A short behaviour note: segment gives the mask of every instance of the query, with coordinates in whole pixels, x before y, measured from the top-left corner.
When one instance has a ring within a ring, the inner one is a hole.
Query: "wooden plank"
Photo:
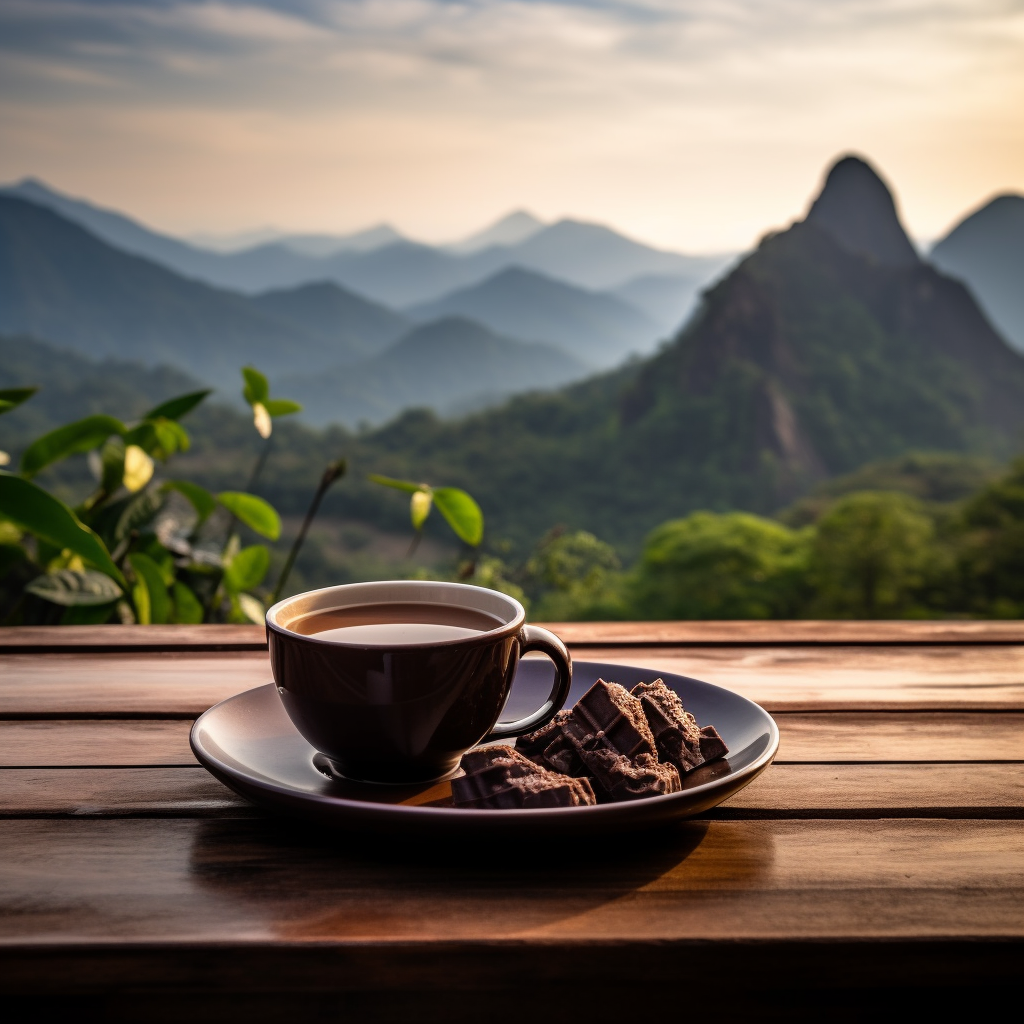
[[[544,623],[570,644],[585,646],[610,645],[805,645],[1024,644],[1024,622],[1018,621],[756,621],[582,622]],[[106,626],[28,627],[0,627],[0,651],[44,652],[58,648],[68,650],[121,650],[172,649],[200,651],[265,648],[265,627],[261,625],[204,625]]]
[[[190,721],[45,720],[41,721],[0,721],[0,767],[193,765],[197,763],[189,746]]]
[[[144,717],[172,716],[193,718],[225,697],[273,681],[267,652],[199,653],[167,653],[11,655],[0,656],[0,717],[54,717],[134,715]]]
[[[863,647],[695,648],[576,649],[574,659],[650,667],[652,672],[670,672],[702,679],[744,695],[771,711],[884,710],[1024,710],[1024,647],[970,646]]]
[[[997,713],[887,712],[851,712],[847,713],[777,713],[775,717],[780,729],[781,741],[775,764],[790,762],[898,762],[947,761],[963,763],[975,761],[1024,761],[1024,714],[1008,712]]]
[[[0,821],[0,946],[117,942],[272,944],[338,943],[393,948],[397,942],[421,946],[455,941],[548,942],[747,940],[1024,937],[1024,823],[1017,821],[723,821],[686,823],[666,836],[639,836],[553,858],[538,856],[536,844],[476,858],[453,857],[447,845],[426,842],[362,848],[353,839],[286,820],[144,820]]]
[[[838,714],[781,713],[776,716],[782,739],[776,764],[813,762],[826,763],[859,762],[1024,762],[1024,713],[1009,713],[855,712]],[[191,720],[56,720],[0,721],[0,767],[67,767],[195,765],[188,741]]]
[[[771,711],[876,710],[1024,710],[1024,647],[918,647],[897,647],[681,649],[580,649],[573,655],[579,660],[649,666],[652,673],[674,672],[710,681],[747,696]],[[272,680],[267,652],[215,653],[131,653],[121,654],[0,655],[0,718],[29,717],[195,716],[227,696]]]
[[[751,817],[868,817],[889,816],[1003,818],[1024,817],[1024,774],[1018,764],[980,764],[967,766],[943,764],[884,765],[776,765],[708,816]],[[0,770],[0,817],[83,816],[125,817],[136,816],[203,816],[250,811],[251,805],[234,795],[199,766],[155,768],[11,768]]]
[[[1024,644],[1024,621],[811,621],[757,620],[753,621],[586,622],[544,623],[568,643],[583,646],[614,645],[753,645],[786,646],[813,645],[879,645]]]
[[[125,651],[158,649],[205,651],[266,649],[265,627],[261,625],[228,625],[224,624],[182,625],[161,625],[21,626],[0,628],[0,651],[31,653],[44,653],[55,650],[86,652],[96,650]]]

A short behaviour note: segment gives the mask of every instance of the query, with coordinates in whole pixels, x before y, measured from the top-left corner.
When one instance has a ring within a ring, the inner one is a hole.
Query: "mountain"
[[[337,362],[339,345],[318,334],[271,316],[242,296],[182,278],[159,265],[111,247],[77,225],[34,203],[0,196],[0,332],[30,334],[87,355],[132,360],[149,366],[172,365],[210,384],[237,389],[239,367],[251,362],[270,374],[301,365],[313,369]]]
[[[564,284],[552,278],[514,266],[500,272],[478,285],[452,293],[428,304],[412,307],[406,312],[419,320],[429,320],[444,316],[468,316],[498,333],[517,338],[548,342],[568,352],[584,364],[595,368],[615,365],[631,352],[650,351],[658,337],[658,326],[641,312],[615,297]]]
[[[445,247],[448,251],[458,253],[470,253],[482,250],[492,246],[507,246],[521,243],[544,228],[544,223],[528,212],[520,210],[512,212],[488,227],[471,235],[459,242],[451,244]]]
[[[851,219],[832,220],[836,235],[814,217],[770,236],[707,294],[700,312],[671,344],[649,359],[547,395],[528,396],[453,424],[411,414],[364,440],[370,454],[396,476],[407,472],[468,487],[488,512],[490,536],[527,545],[556,523],[588,530],[629,548],[657,523],[698,508],[773,511],[821,480],[878,459],[893,458],[912,450],[942,450],[1004,458],[1024,447],[1024,361],[994,332],[965,286],[920,261],[884,262],[877,257],[878,236],[850,236],[849,223],[877,223],[878,210],[846,209]],[[877,204],[877,189],[860,190],[861,203]],[[479,458],[479,438],[501,458]]]
[[[478,395],[492,400],[526,390],[553,387],[586,374],[586,366],[552,346],[503,338],[471,320],[451,316],[415,328],[380,355],[356,365],[314,375],[298,374],[281,379],[282,391],[301,395],[305,406],[305,420],[316,423],[382,423],[406,408],[431,408],[443,413],[452,405],[464,405]]]
[[[502,269],[519,265],[587,289],[609,289],[641,274],[679,274],[707,280],[728,261],[720,257],[691,257],[647,247],[600,225],[567,220],[545,227],[526,213],[516,213],[451,249],[438,248],[407,241],[385,225],[369,231],[368,237],[348,236],[346,244],[337,249],[331,236],[284,236],[238,251],[214,252],[157,233],[122,215],[61,194],[32,179],[0,190],[9,197],[22,198],[54,210],[120,250],[153,260],[184,276],[222,288],[252,293],[328,280],[388,305],[401,306],[429,302],[449,292],[476,284]]]
[[[899,220],[892,194],[877,172],[863,159],[851,155],[839,159],[829,171],[824,187],[809,211],[807,221],[826,230],[847,250],[887,266],[898,267],[914,267],[920,259]]]
[[[643,312],[657,325],[662,334],[675,334],[691,314],[697,303],[701,292],[710,282],[704,278],[692,276],[650,274],[638,276],[613,289],[611,294]]]
[[[1005,194],[997,197],[969,215],[932,248],[930,260],[943,271],[966,282],[997,329],[1019,350],[1024,352],[1024,195]]]
[[[274,290],[255,295],[251,300],[252,305],[276,319],[301,326],[309,336],[332,348],[332,361],[338,364],[351,362],[377,354],[409,330],[411,324],[408,319],[395,311],[366,299],[331,282],[317,282],[290,289]]]

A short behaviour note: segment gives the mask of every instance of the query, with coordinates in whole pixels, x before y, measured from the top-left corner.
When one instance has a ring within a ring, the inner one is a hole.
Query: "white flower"
[[[262,403],[258,402],[253,404],[254,422],[255,427],[261,437],[265,439],[270,437],[272,430],[272,422],[270,414]]]
[[[142,489],[152,478],[154,470],[153,460],[147,455],[143,449],[135,445],[128,445],[125,451],[125,456],[123,484],[131,492],[136,492]]]

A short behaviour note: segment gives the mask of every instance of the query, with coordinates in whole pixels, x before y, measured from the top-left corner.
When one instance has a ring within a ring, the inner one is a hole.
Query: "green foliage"
[[[272,432],[272,419],[297,413],[302,411],[302,404],[286,399],[270,399],[269,394],[269,384],[266,377],[253,367],[243,367],[242,372],[244,381],[243,396],[252,409],[254,426],[262,438],[269,439]]]
[[[483,513],[476,501],[466,491],[452,487],[433,488],[427,484],[392,478],[372,473],[369,478],[372,482],[410,494],[410,518],[417,535],[421,532],[432,508],[436,507],[459,539],[472,547],[479,546],[483,539],[484,527]]]
[[[20,388],[14,388],[0,389],[0,415],[12,410],[26,401],[34,395],[38,390],[38,388],[32,387],[24,387]]]
[[[262,582],[270,566],[270,551],[265,545],[252,545],[241,550],[227,563],[224,576],[224,584],[230,594],[235,594],[255,590]]]
[[[23,475],[32,477],[51,464],[75,454],[84,453],[98,448],[112,435],[122,436],[127,432],[124,424],[112,417],[104,415],[96,415],[56,429],[41,437],[26,449],[22,456],[20,468]]]
[[[626,617],[624,608],[619,558],[613,548],[586,531],[567,532],[557,528],[544,537],[524,566],[521,574],[526,590],[532,597],[534,612],[538,618],[551,621],[594,618],[613,619]]]
[[[135,581],[132,592],[138,624],[162,624],[168,622],[171,609],[171,598],[160,568],[155,561],[143,552],[133,552],[127,559],[133,571]]]
[[[790,530],[781,524],[744,513],[717,514],[699,511],[683,519],[670,521],[655,529],[647,539],[639,562],[627,581],[627,601],[631,618],[656,619],[755,619],[792,617],[797,614],[805,597],[807,568],[810,552],[810,538],[805,532]]]
[[[277,540],[281,532],[281,522],[278,513],[268,502],[254,495],[241,492],[222,492],[216,496],[218,502],[240,521],[259,534],[271,540]]]
[[[812,609],[824,617],[849,618],[898,618],[920,614],[920,597],[929,572],[936,564],[935,530],[933,522],[914,499],[904,495],[880,492],[860,492],[841,498],[818,523],[812,551],[810,578],[816,593]]]
[[[122,596],[122,590],[108,575],[94,570],[75,570],[64,568],[38,576],[25,587],[26,591],[53,603],[64,606],[95,606],[110,605]]]

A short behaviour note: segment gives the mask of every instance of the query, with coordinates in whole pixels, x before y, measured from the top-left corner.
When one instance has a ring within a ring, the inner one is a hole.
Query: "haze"
[[[405,232],[434,242],[456,237],[514,208],[524,207],[546,219],[567,216],[606,222],[654,244],[693,252],[747,247],[766,229],[800,216],[824,166],[840,151],[867,153],[897,187],[908,228],[919,238],[933,238],[994,192],[1024,189],[1024,0],[745,0],[525,2],[510,0],[311,0],[235,3],[0,0],[0,180],[32,175],[176,233],[227,232],[269,225],[295,230],[342,232],[385,220]]]

